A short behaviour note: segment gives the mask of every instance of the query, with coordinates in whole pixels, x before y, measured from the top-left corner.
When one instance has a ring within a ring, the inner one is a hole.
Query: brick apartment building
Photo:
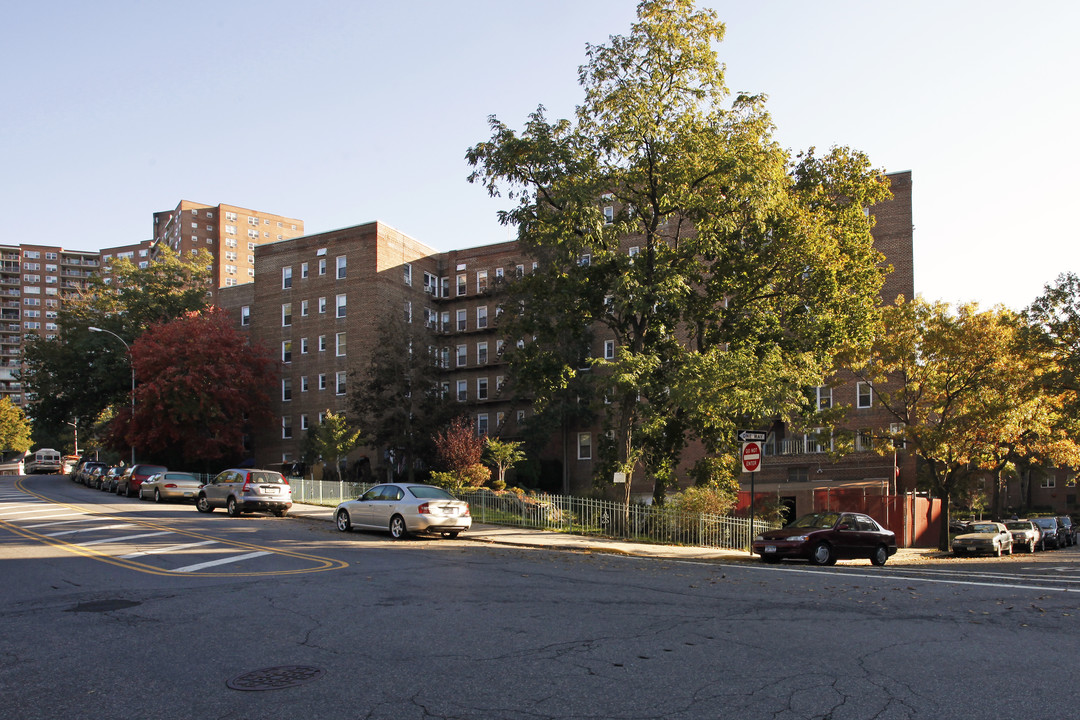
[[[283,371],[278,414],[281,427],[255,441],[255,462],[268,466],[299,459],[303,433],[327,411],[347,411],[350,372],[366,364],[380,318],[395,311],[431,330],[431,343],[446,374],[442,385],[448,402],[462,403],[478,433],[516,438],[532,407],[504,390],[507,368],[502,358],[503,340],[495,331],[500,285],[534,269],[515,241],[448,252],[438,252],[380,222],[368,224],[264,245],[255,250],[254,282],[250,287],[223,288],[218,300],[254,338],[281,353]],[[840,376],[835,383],[818,389],[821,404],[850,404],[852,432],[861,433],[857,452],[833,464],[811,428],[772,427],[757,488],[789,498],[825,483],[881,485],[894,477],[893,458],[876,454],[871,444],[890,424],[863,387]],[[892,268],[881,291],[883,301],[913,296],[911,189],[910,172],[890,174],[894,198],[871,209],[877,220],[873,237]],[[563,485],[575,493],[591,490],[595,463],[593,449],[599,427],[571,428],[563,438],[554,438],[550,450],[562,467]],[[914,485],[914,461],[903,454],[896,459],[901,469],[900,488]],[[613,340],[598,333],[592,352],[599,357],[613,353]],[[383,463],[374,448],[360,450],[376,468]],[[626,238],[623,250],[635,253],[633,238]]]

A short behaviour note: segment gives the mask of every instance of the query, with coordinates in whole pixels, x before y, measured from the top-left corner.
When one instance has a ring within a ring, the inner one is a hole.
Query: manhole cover
[[[70,612],[106,612],[134,607],[142,604],[137,601],[118,599],[107,599],[80,603],[74,607],[67,610]]]
[[[300,666],[295,665],[267,668],[253,671],[237,676],[227,682],[227,687],[235,690],[246,691],[256,691],[273,690],[297,686],[311,682],[320,678],[325,674],[325,670],[309,666]]]

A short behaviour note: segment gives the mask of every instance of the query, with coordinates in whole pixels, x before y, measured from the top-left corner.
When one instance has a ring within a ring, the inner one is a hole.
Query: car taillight
[[[471,515],[469,505],[466,503],[462,516],[469,516]]]
[[[166,488],[175,488],[178,486],[175,484],[171,483],[167,483],[167,484],[163,486]]]
[[[426,502],[419,505],[417,509],[418,514],[430,514],[430,510],[429,503]]]
[[[242,487],[242,493],[246,493],[245,494],[250,492],[250,483],[246,481]]]

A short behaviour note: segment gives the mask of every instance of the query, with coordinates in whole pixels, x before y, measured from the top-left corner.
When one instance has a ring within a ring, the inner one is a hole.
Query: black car
[[[1076,544],[1076,528],[1073,524],[1070,517],[1066,516],[1058,516],[1057,519],[1059,526],[1063,527],[1065,538],[1065,546],[1071,546]]]
[[[898,551],[894,532],[884,528],[866,514],[845,512],[823,512],[803,516],[784,528],[764,533],[753,541],[753,552],[761,556],[764,562],[775,563],[785,558],[802,558],[815,565],[832,565],[839,559],[870,559],[874,565],[884,565],[889,557]]]
[[[1042,543],[1042,549],[1058,549],[1066,546],[1066,542],[1065,531],[1054,517],[1038,517],[1032,519],[1040,528],[1043,534]]]

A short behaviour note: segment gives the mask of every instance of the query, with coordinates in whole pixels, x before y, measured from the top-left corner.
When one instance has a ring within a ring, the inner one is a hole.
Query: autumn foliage
[[[131,347],[136,381],[134,423],[129,408],[120,409],[110,429],[111,444],[120,448],[133,444],[141,457],[185,468],[238,461],[244,455],[243,435],[272,422],[271,391],[278,379],[278,361],[269,351],[249,344],[232,326],[224,309],[211,308],[186,314],[175,320],[151,326]]]

